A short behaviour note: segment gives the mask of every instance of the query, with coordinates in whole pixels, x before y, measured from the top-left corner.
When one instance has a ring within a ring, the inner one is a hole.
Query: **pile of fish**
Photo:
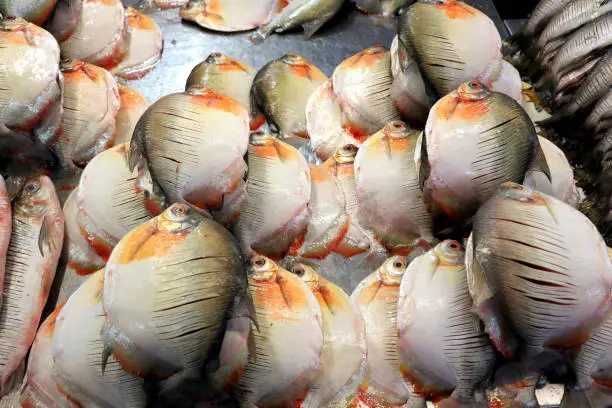
[[[457,0],[356,2],[364,11],[385,17],[399,13],[398,33],[389,49],[377,44],[345,59],[329,77],[298,54],[288,53],[258,69],[215,51],[190,71],[184,89],[149,104],[137,91],[117,83],[114,76],[147,70],[162,50],[152,53],[153,26],[145,15],[117,6],[114,0],[59,1],[45,24],[59,39],[20,17],[0,20],[0,41],[9,69],[1,76],[0,195],[0,393],[19,396],[13,407],[300,407],[308,408],[389,407],[424,408],[427,400],[441,407],[537,407],[536,386],[550,378],[566,385],[562,408],[611,406],[612,253],[591,221],[576,208],[581,198],[569,163],[562,150],[536,132],[535,93],[501,55],[501,39],[489,17]],[[310,35],[341,7],[342,1],[249,2],[153,0],[153,6],[182,6],[180,15],[210,29],[225,31],[258,29],[255,39],[301,24]],[[63,285],[50,315],[42,315],[56,274],[74,286]],[[612,164],[612,140],[608,134],[597,148],[603,161]],[[17,11],[41,25],[46,20],[24,7]],[[135,48],[123,58],[127,39]]]

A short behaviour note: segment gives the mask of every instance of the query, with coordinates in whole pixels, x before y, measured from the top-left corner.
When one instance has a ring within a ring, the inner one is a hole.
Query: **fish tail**
[[[560,405],[560,408],[571,408],[575,407],[588,408],[603,408],[612,407],[612,389],[597,384],[593,384],[591,387],[584,389],[577,387],[566,390]]]

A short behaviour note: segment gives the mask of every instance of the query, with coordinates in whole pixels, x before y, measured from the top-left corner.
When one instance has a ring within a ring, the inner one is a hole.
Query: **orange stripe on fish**
[[[55,309],[47,318],[49,323],[45,325],[41,326],[40,332],[43,336],[50,337],[52,336],[55,328],[56,322],[57,317],[68,300],[66,299],[58,306]]]
[[[348,121],[342,125],[344,130],[348,134],[360,143],[365,142],[370,136],[369,132],[365,130],[357,124],[350,121]]]
[[[117,4],[117,0],[84,0],[83,3],[86,4],[102,4],[108,6],[114,6]]]
[[[158,230],[146,241],[141,246],[134,254],[131,261],[135,261],[150,258],[158,258],[168,253],[179,243],[189,236],[189,232],[173,232]]]
[[[467,4],[455,1],[456,0],[449,0],[442,4],[436,4],[435,6],[446,14],[448,18],[453,19],[467,19],[475,17],[478,15],[478,12]]]
[[[338,68],[342,70],[344,69],[357,68],[366,68],[376,63],[382,59],[386,56],[386,50],[380,45],[376,45],[349,58],[342,63]]]
[[[157,29],[157,24],[148,16],[139,12],[132,7],[128,7],[127,12],[128,24],[132,29],[139,30],[153,31]]]
[[[75,408],[83,408],[83,405],[77,400],[72,396],[65,391],[59,384],[56,384],[57,389],[60,394],[64,395],[69,402],[74,405]]]
[[[259,113],[251,119],[250,124],[250,131],[254,131],[260,128],[266,122],[266,118],[264,113]]]
[[[298,150],[288,148],[282,144],[275,141],[261,145],[251,145],[251,149],[252,154],[262,157],[278,158],[285,161],[295,161],[300,158]]]
[[[227,62],[221,64],[217,64],[218,69],[221,71],[239,71],[248,72],[248,67],[247,69],[246,65],[239,61],[232,59],[228,58]]]
[[[190,93],[195,103],[201,106],[225,111],[237,115],[241,115],[245,108],[237,101],[227,96],[215,92],[207,88],[203,87],[204,88],[195,87],[190,90]]]
[[[124,109],[127,107],[138,107],[146,103],[146,101],[140,93],[133,89],[129,87],[123,85],[119,85],[119,94],[121,102],[121,108]]]

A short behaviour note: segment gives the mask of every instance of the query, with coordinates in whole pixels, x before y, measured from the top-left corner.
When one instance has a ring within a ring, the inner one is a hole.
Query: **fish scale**
[[[612,85],[612,49],[606,53],[592,69],[583,81],[572,97],[571,101],[565,111],[569,113],[575,113],[578,109],[588,107],[607,93]],[[612,19],[612,12],[609,17]]]
[[[555,15],[567,5],[572,0],[540,0],[533,11],[525,27],[524,32],[526,35],[531,36],[541,29],[551,17]]]

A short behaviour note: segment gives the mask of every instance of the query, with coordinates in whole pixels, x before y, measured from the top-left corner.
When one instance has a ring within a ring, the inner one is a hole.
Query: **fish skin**
[[[522,82],[520,74],[514,66],[505,60],[501,60],[497,69],[489,75],[481,75],[477,78],[486,84],[487,87],[493,91],[503,93],[511,97],[519,103],[522,103]]]
[[[318,274],[316,270],[307,264],[296,263],[290,271],[303,280],[312,291],[321,307],[323,331],[323,347],[321,355],[321,365],[315,381],[310,384],[310,389],[303,402],[303,408],[313,408],[332,405],[336,402],[356,398],[358,393],[358,387],[362,380],[365,372],[366,350],[364,322],[357,309],[352,305],[349,297],[342,289]]]
[[[3,292],[6,266],[7,252],[11,236],[12,226],[12,216],[11,203],[4,178],[0,174],[0,307],[3,300]]]
[[[261,109],[265,114],[271,126],[281,139],[297,147],[304,145],[309,137],[307,132],[306,115],[306,106],[311,95],[327,78],[316,66],[296,54],[285,54],[284,56],[267,64],[259,70],[255,76],[251,90],[253,101],[252,105]]]
[[[0,83],[0,122],[13,131],[32,133],[45,144],[55,137],[61,125],[62,109],[62,76],[59,70],[60,50],[56,41],[48,32],[22,19],[6,17],[0,23],[0,60],[5,68]]]
[[[566,36],[549,41],[538,53],[536,57],[536,61],[544,68],[549,68],[557,53],[562,46],[566,43],[569,38],[569,34]]]
[[[523,32],[527,36],[532,36],[544,28],[549,19],[565,8],[566,6],[572,0],[540,0],[531,14]]]
[[[278,0],[264,0],[254,3],[249,0],[190,0],[181,8],[180,13],[182,19],[193,22],[205,28],[216,31],[227,32],[237,32],[251,30],[268,23],[275,16],[276,9],[280,7]]]
[[[403,7],[414,2],[414,0],[354,0],[355,3],[358,9],[367,14],[380,15],[384,17],[394,17],[399,10]]]
[[[579,110],[586,108],[593,104],[607,93],[612,85],[612,48],[601,58],[588,74],[574,94],[567,106],[563,110],[564,114],[569,115],[573,114]],[[612,41],[612,26],[611,24],[610,35]],[[612,13],[609,18],[612,20]]]
[[[344,127],[358,140],[362,142],[370,135],[380,130],[389,122],[395,120],[400,120],[400,116],[391,96],[393,77],[391,69],[391,53],[385,48],[381,46],[372,46],[344,60],[334,71],[332,79],[334,93],[342,108],[344,117]]]
[[[38,26],[42,26],[55,7],[56,0],[28,0],[24,1],[6,0],[0,0],[0,13],[4,16],[11,16],[20,17]]]
[[[65,79],[64,98],[64,113],[62,121],[62,130],[56,140],[49,145],[59,158],[62,166],[71,169],[83,168],[95,155],[108,148],[114,143],[116,131],[116,118],[119,112],[120,106],[119,90],[116,82],[110,73],[102,68],[85,62],[70,60],[62,60],[61,69]]]
[[[454,0],[442,0],[441,2],[421,1],[415,3],[406,9],[399,18],[398,29],[399,37],[419,65],[424,76],[433,87],[439,97],[443,97],[463,83],[476,78],[484,72],[491,63],[501,60],[501,39],[493,21],[483,13],[462,2]],[[480,47],[472,47],[473,43],[479,43]]]
[[[496,195],[481,207],[474,218],[474,228],[466,249],[466,265],[470,290],[474,303],[474,310],[485,323],[485,329],[496,347],[505,357],[520,356],[527,358],[535,357],[547,349],[567,348],[585,343],[591,329],[599,325],[610,308],[610,295],[612,287],[612,265],[602,238],[596,228],[583,214],[557,199],[514,183],[504,183]],[[517,351],[517,336],[520,336],[523,348]],[[503,316],[498,313],[503,310]]]
[[[19,386],[25,363],[24,359],[33,341],[55,274],[62,247],[64,228],[63,214],[51,180],[45,176],[27,179],[22,191],[13,203],[12,214],[12,233],[7,255],[4,288],[4,297],[0,312],[0,353],[0,391],[4,394]]]
[[[339,11],[343,3],[343,0],[291,0],[288,5],[272,18],[268,23],[261,25],[255,33],[250,38],[253,43],[260,44],[270,35],[275,32],[283,32],[295,27],[301,26],[304,30],[303,39],[309,39],[314,34],[329,20]]]
[[[150,105],[150,102],[140,93],[135,89],[119,84],[118,86],[120,101],[120,108],[116,118],[116,134],[114,144],[117,145],[125,143],[129,144],[131,140],[134,130],[139,119]]]
[[[83,0],[81,10],[73,34],[69,36],[59,44],[64,57],[87,62],[109,70],[122,61],[128,50],[128,20],[121,0]]]
[[[302,234],[311,216],[308,205],[311,197],[311,176],[308,164],[302,154],[291,145],[262,132],[255,132],[251,136],[247,157],[249,170],[246,186],[246,197],[240,209],[240,214],[233,228],[234,233],[241,244],[243,252],[249,257],[254,252],[279,259],[288,251],[298,236]]]
[[[504,94],[491,91],[478,81],[470,81],[438,101],[431,110],[422,139],[420,155],[419,175],[425,201],[435,218],[442,213],[456,222],[469,218],[489,198],[494,195],[499,185],[505,181],[522,182],[525,174],[541,150],[533,123],[525,111],[515,100]],[[456,142],[460,137],[462,142],[458,147]],[[507,143],[496,142],[502,139]]]
[[[592,128],[596,127],[598,123],[604,120],[610,119],[612,116],[612,92],[610,89],[605,95],[600,98],[593,108],[591,112],[587,118],[585,122],[585,126]]]
[[[154,68],[161,59],[164,44],[161,29],[157,23],[150,17],[131,7],[126,7],[127,31],[127,35],[126,54],[118,64],[110,69],[110,72],[117,76],[126,80],[135,80],[143,77]]]
[[[256,348],[254,356],[250,354],[244,373],[238,382],[232,389],[232,394],[240,408],[250,408],[256,406],[292,406],[305,396],[321,365],[321,354],[324,344],[322,312],[315,296],[302,280],[265,257],[256,256],[250,259],[248,270],[249,290],[253,297],[259,329],[257,331],[251,323],[251,331]]]
[[[585,76],[587,76],[591,70],[598,62],[601,58],[596,58],[573,70],[563,75],[556,86],[557,98],[566,92],[573,90],[580,85]]]
[[[142,377],[164,379],[203,368],[205,363],[217,358],[226,322],[238,304],[246,295],[247,285],[243,258],[236,240],[228,231],[214,221],[200,215],[187,205],[175,203],[158,216],[138,226],[125,236],[114,249],[105,268],[103,299],[103,307],[107,322],[104,338],[107,345],[105,356],[113,355],[127,372]],[[136,273],[143,279],[133,279]],[[204,273],[208,279],[200,279]],[[140,302],[131,302],[136,297]]]
[[[472,302],[469,292],[462,245],[455,241],[447,240],[438,244],[425,254],[418,257],[409,265],[401,281],[398,305],[397,327],[399,335],[400,357],[404,376],[419,394],[429,397],[443,396],[451,392],[450,401],[443,402],[441,406],[477,406],[473,394],[474,388],[492,373],[495,363],[495,351],[487,335],[479,325],[479,318],[471,312]]]
[[[130,407],[146,407],[147,400],[142,379],[132,376],[123,370],[118,362],[114,358],[110,358],[104,369],[101,363],[101,358],[105,346],[102,334],[106,323],[102,306],[102,294],[104,283],[104,271],[100,270],[89,277],[68,299],[58,315],[52,340],[51,352],[53,361],[52,370],[52,377],[67,398],[81,406],[109,406],[125,408]]]
[[[188,92],[172,94],[162,98],[149,107],[138,122],[132,139],[128,156],[130,168],[148,169],[154,181],[158,184],[170,203],[184,201],[202,210],[217,211],[222,208],[224,196],[232,193],[240,183],[246,170],[246,164],[242,158],[248,147],[249,124],[248,111],[238,101],[201,86],[193,86]],[[206,161],[199,160],[203,157],[207,157]]]
[[[421,238],[430,243],[436,242],[432,230],[432,220],[423,201],[414,157],[419,131],[411,131],[404,122],[396,121],[388,124],[380,131],[370,137],[359,150],[355,158],[355,179],[358,203],[358,213],[360,221],[367,228],[372,230],[376,236],[391,253],[408,255]]]
[[[58,42],[62,42],[74,33],[83,7],[83,0],[56,0],[56,6],[46,22],[44,27],[48,31],[55,37]]]
[[[556,82],[558,82],[562,74],[584,63],[589,59],[593,58],[596,51],[607,48],[612,42],[612,19],[608,13],[594,20],[583,26],[570,36],[563,46],[559,49],[555,57],[550,66],[550,76]]]

